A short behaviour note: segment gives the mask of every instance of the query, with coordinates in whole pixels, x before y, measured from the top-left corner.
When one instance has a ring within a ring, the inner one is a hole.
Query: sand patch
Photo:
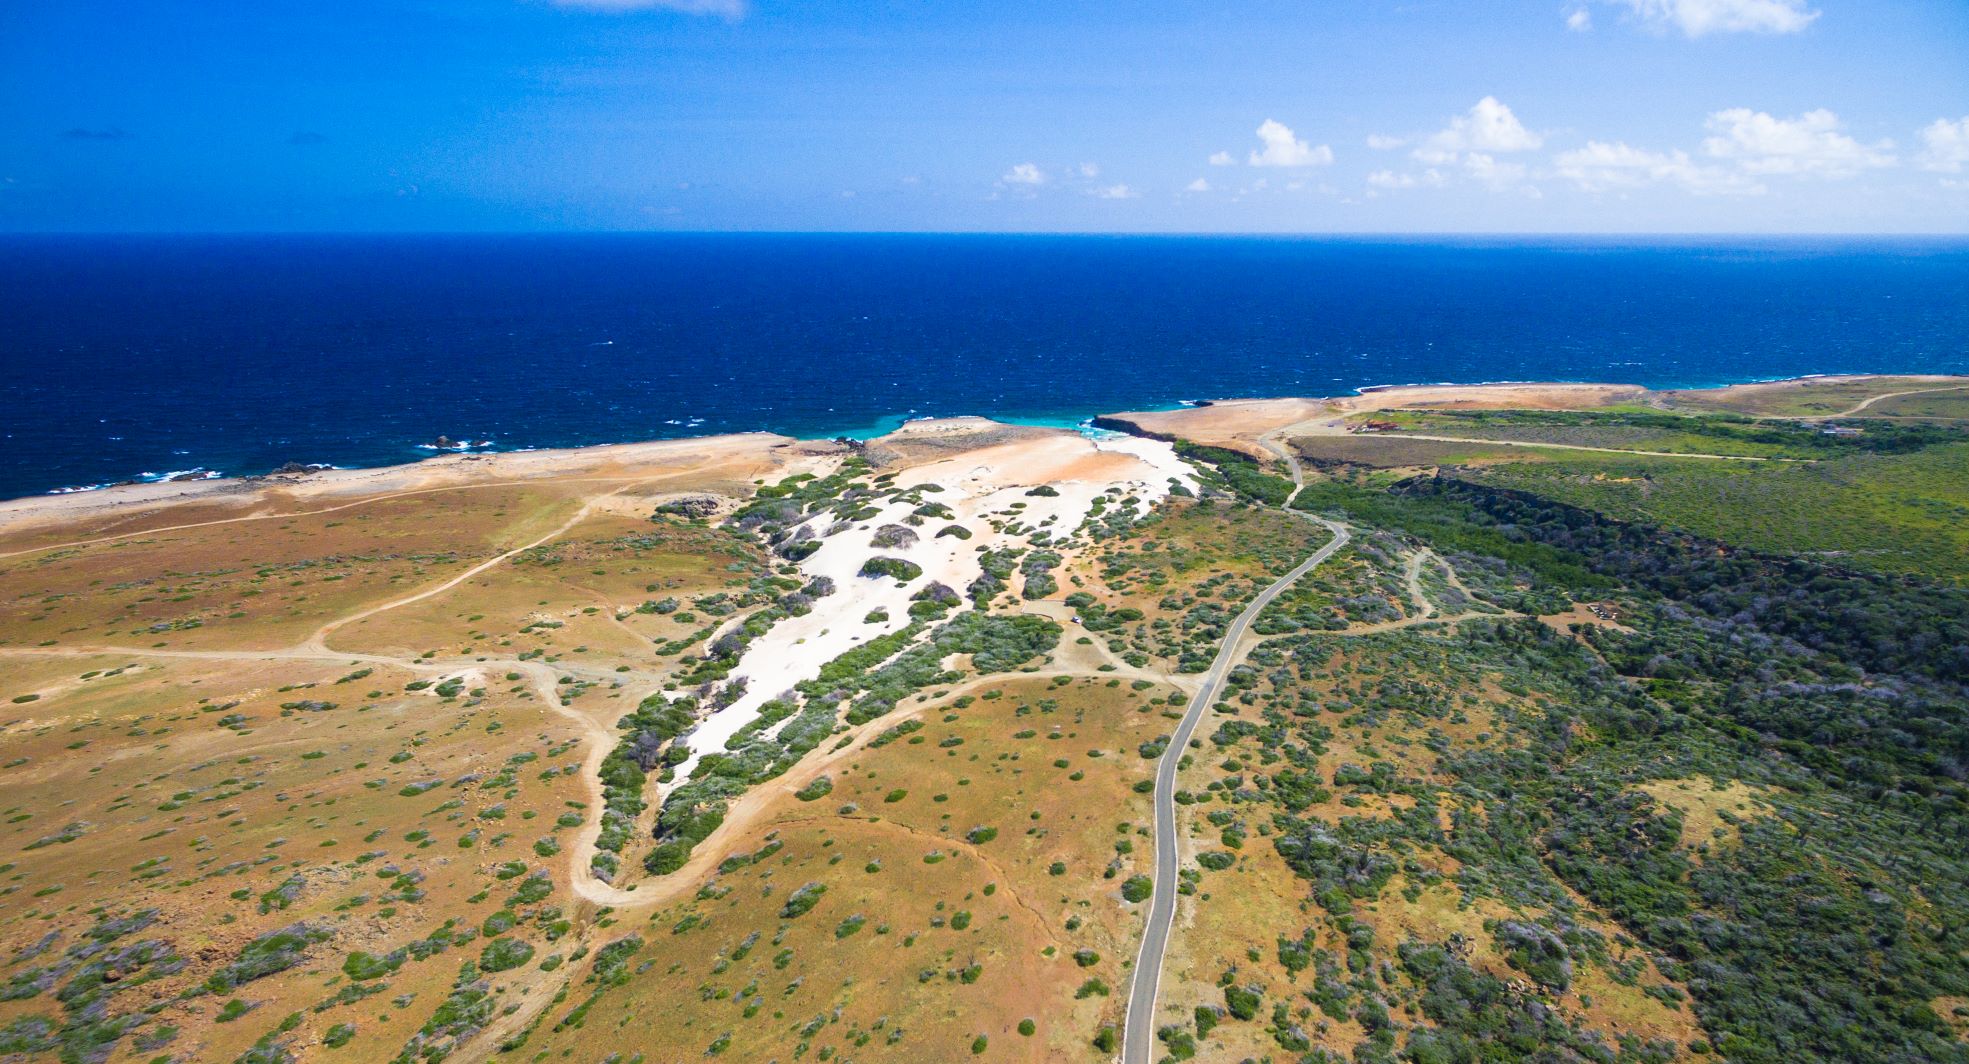
[[[815,601],[811,613],[781,621],[751,643],[725,683],[724,691],[743,690],[729,705],[710,714],[685,739],[690,754],[659,794],[666,795],[688,779],[705,754],[724,750],[732,738],[760,716],[766,704],[816,676],[826,664],[855,647],[907,628],[912,597],[935,581],[961,594],[983,572],[979,556],[987,550],[1024,544],[1044,532],[1051,548],[1082,525],[1098,496],[1118,487],[1151,506],[1169,494],[1171,476],[1187,482],[1187,471],[1168,444],[1139,439],[1095,440],[1065,431],[1035,430],[1020,437],[899,471],[895,483],[904,490],[934,483],[943,489],[932,497],[956,516],[922,524],[913,543],[878,547],[872,542],[883,525],[904,524],[916,503],[892,498],[880,502],[877,515],[830,533],[836,518],[823,512],[806,523],[823,545],[798,565],[804,578],[828,577],[838,590]],[[878,444],[903,437],[989,439],[989,423],[975,418],[913,423]],[[876,556],[903,559],[921,568],[921,575],[905,580],[860,575],[864,564]],[[972,532],[970,540],[936,535],[945,524],[959,524]],[[1043,484],[1055,493],[1035,496],[1027,492]]]
[[[1126,423],[1145,433],[1186,439],[1250,451],[1259,436],[1314,418],[1332,415],[1329,401],[1311,398],[1283,398],[1279,399],[1237,399],[1213,401],[1207,405],[1164,411],[1125,412],[1107,416],[1109,420]],[[1256,456],[1265,457],[1264,451],[1251,451]]]
[[[1570,633],[1573,625],[1584,625],[1608,628],[1623,632],[1633,632],[1632,628],[1620,622],[1617,609],[1606,603],[1576,603],[1566,612],[1540,616],[1539,620],[1562,634]]]
[[[1952,1029],[1959,1040],[1969,1041],[1969,997],[1944,995],[1931,1000],[1930,1006]]]

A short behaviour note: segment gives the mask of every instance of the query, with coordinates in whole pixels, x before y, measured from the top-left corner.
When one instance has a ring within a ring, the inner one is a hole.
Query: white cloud
[[[1735,160],[1746,173],[1832,176],[1849,176],[1863,170],[1894,166],[1890,140],[1867,146],[1840,132],[1841,123],[1832,111],[1820,109],[1787,120],[1743,107],[1711,113],[1705,125],[1712,135],[1704,140],[1704,151],[1713,158]]]
[[[1542,146],[1543,138],[1525,128],[1507,105],[1487,95],[1465,114],[1452,119],[1446,128],[1426,138],[1413,152],[1414,157],[1423,162],[1437,165],[1455,162],[1465,153],[1499,154],[1534,150]]]
[[[1561,153],[1554,160],[1559,175],[1592,192],[1627,189],[1653,184],[1672,184],[1699,195],[1755,194],[1765,192],[1764,186],[1743,174],[1721,167],[1698,164],[1685,151],[1654,152],[1629,146],[1623,142],[1589,141],[1586,147]]]
[[[748,7],[746,0],[552,0],[559,6],[608,13],[625,13],[653,10],[664,10],[697,15],[714,15],[736,20],[746,14]]]
[[[1255,167],[1298,167],[1331,165],[1334,158],[1331,148],[1324,144],[1314,147],[1297,138],[1290,128],[1272,119],[1266,119],[1258,129],[1257,135],[1263,144],[1262,150],[1252,151],[1248,157],[1248,164]]]
[[[1692,38],[1714,33],[1740,32],[1782,34],[1801,32],[1819,17],[1819,12],[1808,9],[1804,0],[1602,0],[1630,10],[1635,18],[1647,27],[1660,31],[1674,29]]]
[[[1043,185],[1047,181],[1046,173],[1033,163],[1022,163],[1014,166],[1002,176],[1001,181],[1006,184],[1029,186]]]
[[[1406,146],[1407,138],[1380,134],[1370,134],[1366,139],[1367,146],[1371,149],[1379,151],[1391,150]]]
[[[1401,173],[1385,169],[1371,172],[1366,179],[1369,187],[1388,190],[1408,189],[1420,187],[1439,187],[1445,183],[1445,179],[1441,173],[1434,169],[1425,170],[1422,174]]]
[[[1095,194],[1099,199],[1117,200],[1137,198],[1138,193],[1125,184],[1116,184],[1097,189]]]
[[[1474,178],[1492,187],[1505,188],[1523,183],[1527,175],[1527,168],[1521,164],[1499,160],[1487,153],[1473,152],[1466,155],[1463,160],[1466,171]]]
[[[1186,186],[1185,191],[1193,193],[1202,193],[1210,191],[1211,187],[1207,181],[1203,178],[1199,177]]]
[[[1580,7],[1569,12],[1566,19],[1567,28],[1575,32],[1586,32],[1592,30],[1592,19],[1590,10],[1584,7]]]
[[[1097,163],[1089,162],[1083,162],[1078,168],[1080,176],[1084,178],[1091,179],[1098,177],[1100,172],[1100,168]]]
[[[1209,164],[1213,166],[1230,166],[1235,165],[1235,161],[1232,155],[1226,151],[1219,151],[1212,154],[1208,160]]]
[[[1927,170],[1951,174],[1962,172],[1969,163],[1969,115],[1955,121],[1939,119],[1919,132],[1925,148],[1919,159],[1921,167]]]

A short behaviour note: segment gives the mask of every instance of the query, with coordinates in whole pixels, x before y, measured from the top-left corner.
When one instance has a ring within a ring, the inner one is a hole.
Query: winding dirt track
[[[441,675],[467,667],[496,667],[524,674],[547,709],[577,726],[587,750],[582,771],[590,811],[569,851],[567,880],[576,893],[600,904],[614,903],[606,889],[593,898],[584,887],[604,887],[586,872],[601,828],[602,788],[598,770],[616,740],[612,726],[564,705],[558,691],[559,677],[555,669],[539,662],[505,658],[447,660],[398,657],[333,649],[327,641],[333,633],[351,624],[443,594],[475,576],[569,533],[610,499],[631,488],[685,475],[680,472],[633,478],[610,491],[587,499],[577,512],[553,530],[422,591],[328,621],[293,647],[265,650],[178,650],[113,646],[0,648],[0,656],[127,657],[203,660],[302,661],[338,665],[357,663],[392,666],[423,675]],[[299,513],[253,515],[178,526],[181,530],[242,521],[295,516]],[[171,530],[158,529],[85,541],[77,546]],[[429,492],[414,491],[371,498],[348,506]],[[308,513],[327,513],[349,508],[340,506]],[[18,553],[62,549],[55,545]],[[623,478],[593,478],[613,483]]]
[[[1904,391],[1871,396],[1836,414],[1822,416],[1833,418],[1856,416],[1875,403],[1884,400],[1924,394],[1943,393],[1969,390],[1969,385],[1957,385]]]
[[[589,499],[560,526],[530,542],[502,553],[424,591],[327,622],[310,635],[300,646],[310,650],[327,651],[326,638],[336,630],[371,617],[428,599],[452,589],[470,578],[497,566],[524,552],[541,546],[562,536],[588,517],[604,502],[632,486],[638,486],[681,475],[680,473],[642,479]]]
[[[687,474],[683,471],[652,476],[586,479],[619,486],[591,498],[555,529],[421,591],[330,620],[292,647],[254,650],[182,650],[106,645],[0,648],[0,657],[120,657],[187,660],[312,662],[338,666],[361,663],[397,667],[422,676],[441,676],[467,667],[494,668],[523,673],[546,709],[566,719],[579,730],[585,750],[581,773],[589,812],[566,852],[566,881],[577,896],[599,906],[642,910],[668,903],[693,888],[780,797],[798,789],[831,766],[861,750],[870,739],[898,723],[916,716],[921,708],[898,709],[855,730],[850,743],[814,751],[781,777],[752,789],[731,804],[721,827],[697,847],[684,867],[666,876],[652,877],[625,888],[596,879],[589,871],[602,826],[603,792],[599,769],[618,738],[612,723],[564,705],[559,693],[560,672],[579,672],[515,658],[427,659],[338,650],[329,645],[330,636],[352,624],[439,596],[525,552],[565,536],[615,496],[634,488]],[[140,536],[239,522],[334,512],[386,499],[459,489],[451,487],[394,493],[319,510],[247,515],[121,534],[12,552],[25,555]],[[975,677],[948,689],[954,692],[1014,679],[1094,675],[1081,669],[1053,669]],[[1163,674],[1122,666],[1101,675],[1189,686]],[[652,691],[661,687],[661,677],[644,677],[644,684]]]

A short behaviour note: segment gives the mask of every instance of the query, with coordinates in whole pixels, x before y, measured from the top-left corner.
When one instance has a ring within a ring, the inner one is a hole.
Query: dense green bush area
[[[1239,495],[1270,506],[1282,506],[1292,494],[1294,486],[1290,480],[1265,473],[1254,458],[1240,451],[1197,444],[1179,439],[1173,444],[1179,456],[1212,469]]]
[[[1421,413],[1400,411],[1377,414],[1408,429],[1429,434],[1683,452],[1702,452],[1817,458],[1865,453],[1906,454],[1940,443],[1962,440],[1962,430],[1951,426],[1873,419],[1841,423],[1863,428],[1859,435],[1826,433],[1824,423],[1747,417],[1727,414],[1692,415],[1633,409],[1574,411],[1517,409],[1513,410],[1440,410]]]
[[[1905,673],[1969,684],[1969,593],[1924,578],[1853,571],[1806,559],[1740,551],[1690,534],[1669,532],[1653,526],[1617,522],[1584,510],[1524,493],[1485,488],[1442,476],[1406,482],[1395,490],[1402,502],[1465,507],[1471,518],[1564,556],[1574,557],[1600,581],[1616,580],[1692,606],[1710,617],[1741,623],[1824,652],[1834,661],[1867,672]]]
[[[1615,581],[1592,571],[1576,553],[1558,548],[1488,514],[1470,500],[1446,493],[1392,492],[1351,480],[1330,479],[1308,484],[1293,500],[1293,508],[1334,515],[1365,526],[1399,530],[1427,543],[1446,556],[1467,555],[1502,561],[1536,595],[1528,600],[1499,603],[1543,612],[1542,607],[1560,607],[1552,593],[1570,590],[1597,594],[1612,589]]]
[[[1857,453],[1809,462],[1775,463],[1728,462],[1548,451],[1540,461],[1500,463],[1455,471],[1458,477],[1491,486],[1518,489],[1601,512],[1617,519],[1661,524],[1755,550],[1837,558],[1841,564],[1889,572],[1915,573],[1960,584],[1969,583],[1969,443],[1948,443],[1905,453]]]
[[[1932,580],[1854,570],[1810,558],[1764,554],[1451,478],[1418,478],[1384,490],[1365,482],[1325,481],[1301,496],[1308,506],[1414,535],[1446,555],[1517,575],[1527,600],[1615,599],[1625,628],[1585,627],[1576,638],[1527,617],[1469,621],[1449,632],[1403,631],[1346,642],[1318,632],[1270,640],[1251,654],[1257,683],[1246,690],[1264,722],[1226,721],[1215,744],[1262,769],[1213,782],[1203,796],[1231,848],[1258,827],[1303,881],[1325,933],[1346,943],[1345,954],[1299,945],[1298,928],[1280,928],[1280,956],[1316,976],[1306,995],[1326,1016],[1356,1020],[1366,1033],[1355,1060],[1654,1060],[1692,1051],[1747,1064],[1805,1061],[1969,1061],[1969,1050],[1937,1010],[1969,991],[1969,592]],[[1636,971],[1613,962],[1609,936],[1629,938],[1686,994],[1706,1037],[1686,1047],[1615,1042],[1466,963],[1456,942],[1379,942],[1354,912],[1407,879],[1410,891],[1435,879],[1414,857],[1429,848],[1455,859],[1454,888],[1504,903],[1524,917],[1489,925],[1490,946],[1543,995],[1558,995],[1591,966],[1633,986]],[[1310,806],[1329,799],[1319,757],[1339,726],[1426,737],[1436,766],[1428,779],[1382,763],[1331,768],[1333,793],[1401,795],[1405,803],[1381,818],[1312,816]],[[1645,783],[1701,778],[1757,787],[1768,810],[1731,822],[1727,841],[1685,839],[1682,813],[1650,797]],[[1448,742],[1438,729],[1461,716],[1466,693],[1491,682],[1507,692],[1483,741]],[[1282,1047],[1305,1041],[1297,1018],[1280,1012],[1270,1028]],[[1320,677],[1344,693],[1322,707],[1303,686]],[[1577,897],[1613,918],[1611,926],[1583,920]],[[1404,1024],[1396,1007],[1411,1002],[1429,1024]],[[1366,961],[1387,948],[1400,958],[1393,972]],[[1343,667],[1334,653],[1344,644],[1360,654]]]
[[[648,773],[662,765],[666,775],[669,763],[680,762],[686,752],[672,741],[695,723],[695,703],[689,699],[667,700],[660,692],[644,700],[634,712],[620,719],[617,726],[623,737],[604,759],[599,773],[604,793],[604,807],[596,845],[602,853],[618,854],[634,831],[635,821],[645,808],[644,794]],[[597,853],[595,867],[602,872],[614,866]]]

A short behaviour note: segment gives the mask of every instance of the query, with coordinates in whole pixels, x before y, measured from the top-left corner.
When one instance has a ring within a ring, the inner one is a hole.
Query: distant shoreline
[[[1342,396],[1239,396],[1183,400],[1120,411],[1050,417],[978,414],[900,415],[838,432],[794,435],[761,429],[625,441],[607,441],[564,446],[528,446],[503,448],[482,439],[467,446],[437,447],[430,441],[412,446],[435,452],[411,461],[353,465],[309,464],[301,472],[291,469],[234,474],[198,466],[175,474],[144,474],[137,478],[99,484],[59,487],[0,500],[0,513],[22,510],[24,503],[84,496],[104,497],[121,489],[157,489],[183,483],[182,497],[202,496],[326,473],[372,473],[415,469],[428,463],[501,457],[566,455],[611,449],[680,446],[751,437],[810,443],[845,440],[861,443],[881,439],[915,423],[975,417],[1000,424],[1071,431],[1148,432],[1127,419],[1131,414],[1174,414],[1238,404],[1275,403],[1344,404],[1353,399],[1388,396],[1405,392],[1432,393],[1432,402],[1479,401],[1510,394],[1583,392],[1614,390],[1659,394],[1889,379],[1942,380],[1968,379],[1942,374],[1908,373],[1812,373],[1682,388],[1655,388],[1612,382],[1556,381],[1411,382],[1363,385]],[[170,496],[154,490],[143,493],[156,500]]]
[[[1224,396],[1345,396],[1407,382],[1628,381],[1654,389],[1713,387],[1809,373],[1896,370],[1969,373],[1968,248],[1766,245],[1455,240],[681,237],[675,238],[410,238],[58,240],[0,255],[1,320],[17,369],[0,386],[10,417],[0,498],[147,477],[261,474],[291,462],[361,468],[415,461],[441,432],[481,453],[759,430],[806,438],[876,438],[912,417],[982,413],[1007,422],[1073,427],[1096,415]]]

